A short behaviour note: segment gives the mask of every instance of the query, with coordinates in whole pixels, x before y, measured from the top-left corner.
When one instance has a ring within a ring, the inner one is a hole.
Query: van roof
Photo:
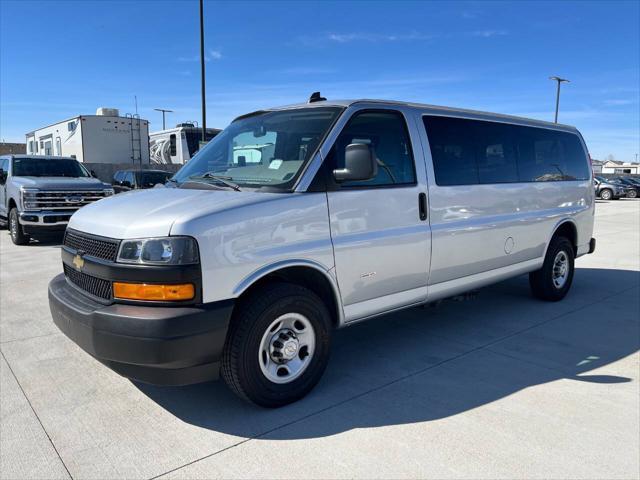
[[[347,107],[360,103],[377,104],[388,106],[404,106],[426,111],[430,113],[454,116],[458,115],[474,117],[489,120],[498,120],[509,122],[525,123],[531,125],[537,125],[549,128],[554,128],[576,130],[574,126],[517,116],[504,114],[434,105],[410,102],[374,99],[347,99],[343,100],[335,100],[319,101],[311,103],[301,103],[266,109],[270,111],[312,107],[332,106]]]

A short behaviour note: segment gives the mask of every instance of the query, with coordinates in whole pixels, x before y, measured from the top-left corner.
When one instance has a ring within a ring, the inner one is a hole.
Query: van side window
[[[339,185],[345,187],[388,186],[415,184],[416,178],[414,162],[410,143],[410,139],[404,119],[399,112],[389,111],[366,111],[356,114],[351,118],[337,139],[326,161],[331,169],[344,168],[345,149],[349,144],[358,143],[371,145],[378,162],[378,175],[371,180],[361,181],[344,182]]]
[[[442,186],[479,184],[478,169],[476,158],[476,148],[470,126],[471,121],[463,119],[435,116],[423,117],[424,123],[426,128],[434,166],[436,183]]]
[[[518,146],[518,165],[520,178],[522,182],[541,181],[583,180],[589,178],[589,171],[582,146],[577,136],[569,133],[539,128],[516,127],[520,130]]]
[[[527,182],[584,180],[589,178],[589,170],[585,153],[578,136],[574,134],[545,128],[521,126],[496,122],[432,116],[424,116],[423,120],[428,137],[434,167],[436,184],[442,186]]]
[[[476,137],[478,174],[479,184],[511,183],[519,181],[517,163],[515,136],[514,127],[506,124],[486,122],[476,122],[473,133]]]

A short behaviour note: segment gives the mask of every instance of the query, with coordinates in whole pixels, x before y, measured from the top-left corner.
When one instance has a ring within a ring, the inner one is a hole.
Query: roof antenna
[[[320,92],[319,91],[317,92],[313,92],[308,101],[308,103],[312,103],[321,101],[325,101],[327,100],[326,98],[321,96]]]

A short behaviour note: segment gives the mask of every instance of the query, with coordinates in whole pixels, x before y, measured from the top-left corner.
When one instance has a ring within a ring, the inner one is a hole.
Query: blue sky
[[[315,89],[330,98],[373,98],[396,99],[498,112],[552,120],[556,87],[547,77],[558,74],[572,81],[563,86],[559,121],[575,125],[582,131],[594,159],[613,155],[617,160],[633,161],[640,148],[640,1],[531,2],[233,2],[206,1],[205,10],[208,126],[223,128],[238,114],[270,106],[305,101]],[[26,1],[0,0],[0,139],[23,142],[25,132],[78,114],[93,114],[98,106],[111,106],[131,113],[137,94],[139,114],[151,121],[151,130],[161,129],[161,115],[152,108],[169,108],[168,124],[200,119],[198,2],[194,0],[172,1]]]

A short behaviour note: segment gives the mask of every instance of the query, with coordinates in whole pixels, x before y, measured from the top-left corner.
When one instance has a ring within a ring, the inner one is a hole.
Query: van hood
[[[65,190],[76,189],[85,190],[110,188],[111,186],[102,182],[98,179],[91,177],[57,177],[23,176],[12,177],[12,182],[17,185],[26,188],[35,188],[43,190]]]
[[[270,200],[283,194],[242,191],[182,189],[178,188],[156,188],[144,190],[138,190],[120,194],[97,201],[80,209],[71,217],[68,227],[80,231],[101,236],[121,239],[140,238],[170,235],[173,224],[178,220],[182,225],[190,220],[221,211]]]

